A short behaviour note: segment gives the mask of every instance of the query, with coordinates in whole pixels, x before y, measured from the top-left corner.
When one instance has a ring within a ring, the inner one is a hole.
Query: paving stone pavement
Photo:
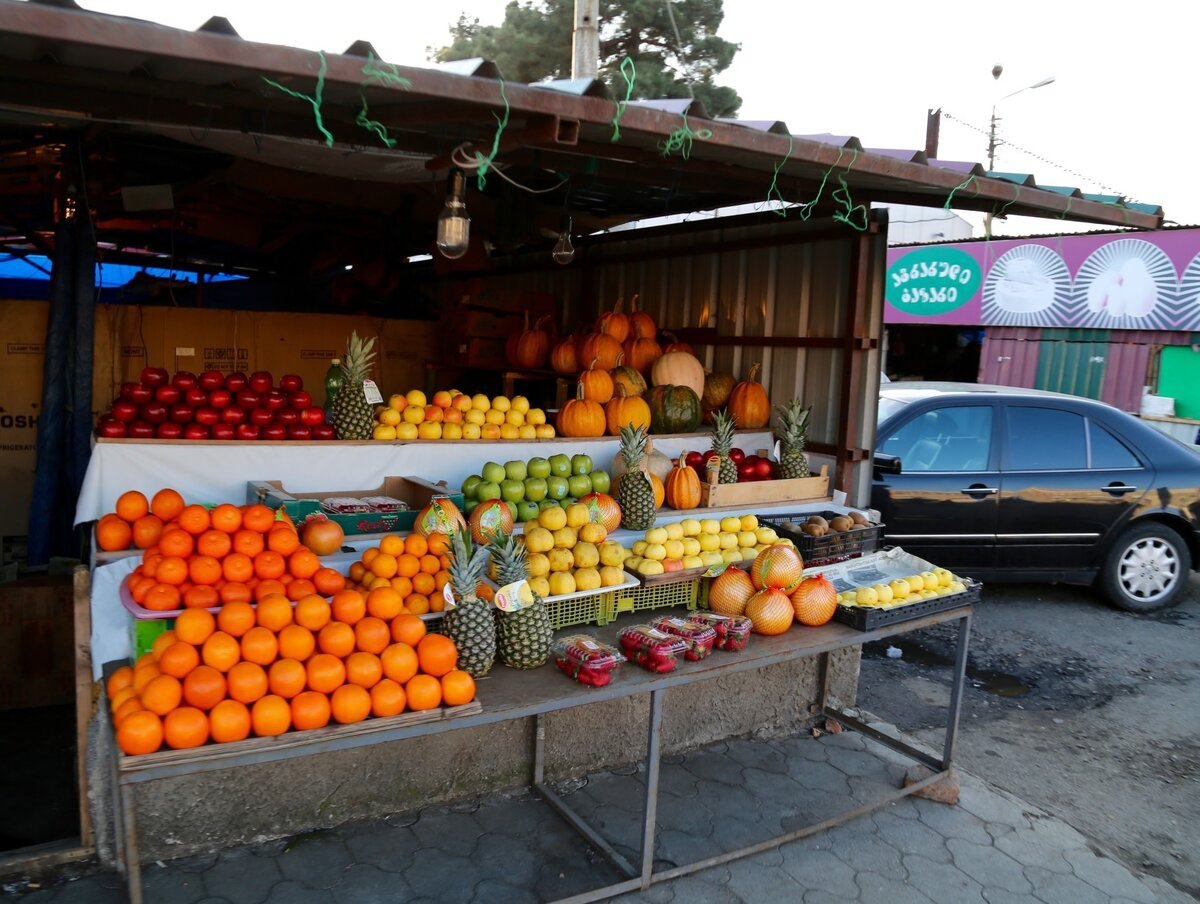
[[[961,775],[960,801],[956,807],[909,797],[833,829],[736,861],[614,899],[625,904],[718,904],[722,902],[802,902],[806,904],[907,904],[1089,904],[1183,904],[1197,900],[1154,877],[1135,875],[1064,823],[970,775]],[[147,865],[143,871],[146,904],[372,904],[390,902],[460,904],[517,904],[565,897],[620,880],[618,872],[538,798],[529,793],[470,804],[426,809],[215,854]],[[655,868],[664,870],[747,845],[823,820],[900,784],[908,761],[858,734],[842,733],[768,740],[731,740],[662,761]],[[628,768],[594,775],[559,789],[565,799],[630,861],[638,864],[644,773]],[[26,904],[117,904],[125,899],[117,875],[107,872],[37,888],[17,880],[4,885],[4,897]]]

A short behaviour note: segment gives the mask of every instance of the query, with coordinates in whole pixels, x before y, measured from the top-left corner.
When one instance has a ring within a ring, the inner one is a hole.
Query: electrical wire
[[[489,165],[488,171],[497,175],[510,184],[519,189],[531,194],[546,194],[556,191],[571,181],[569,176],[564,177],[555,185],[542,189],[535,189],[524,185],[504,173],[505,166],[493,163]],[[451,150],[451,162],[457,167],[464,170],[475,170],[483,166],[483,159],[478,156],[471,156],[466,152],[467,145],[461,145]]]

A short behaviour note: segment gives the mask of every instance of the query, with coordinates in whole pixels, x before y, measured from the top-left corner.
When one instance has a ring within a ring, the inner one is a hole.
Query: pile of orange
[[[348,570],[349,586],[367,595],[368,602],[381,599],[385,606],[398,605],[397,611],[420,615],[432,612],[442,612],[446,606],[442,591],[449,580],[449,538],[445,533],[434,531],[425,536],[415,532],[405,537],[393,534],[385,535],[377,546],[364,549],[360,561],[352,564]]]
[[[346,588],[346,578],[334,569],[322,566],[319,556],[302,545],[295,526],[281,510],[282,520],[277,520],[277,512],[261,504],[238,506],[226,502],[209,509],[197,504],[187,505],[175,490],[161,490],[150,502],[138,491],[125,492],[118,501],[116,517],[124,524],[127,517],[146,508],[150,512],[137,518],[132,529],[136,537],[137,525],[152,517],[157,523],[144,527],[145,540],[153,533],[153,541],[145,546],[142,561],[127,578],[132,599],[147,610],[168,611],[184,608],[212,608],[236,602],[249,603],[277,593],[292,602],[314,594],[330,596]],[[97,537],[118,532],[114,521],[105,526],[103,519],[97,527]]]
[[[329,601],[313,594],[293,604],[280,592],[264,596],[255,607],[244,601],[226,603],[215,616],[204,608],[187,609],[134,665],[121,667],[108,678],[106,687],[120,748],[128,755],[151,754],[164,746],[180,750],[255,736],[276,736],[288,731],[322,728],[332,721],[343,724],[471,702],[476,695],[472,676],[458,668],[455,643],[443,635],[427,633],[423,620],[405,612],[386,620],[369,613],[367,600],[357,590],[342,590]]]

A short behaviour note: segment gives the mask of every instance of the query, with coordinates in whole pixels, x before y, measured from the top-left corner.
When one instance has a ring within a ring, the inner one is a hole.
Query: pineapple
[[[622,511],[621,527],[638,531],[647,530],[655,524],[656,510],[653,486],[645,468],[644,458],[647,444],[647,432],[645,428],[626,425],[620,429],[620,454],[624,460],[626,467],[617,489],[616,499]]]
[[[802,407],[799,399],[792,399],[787,406],[775,406],[780,419],[778,434],[781,446],[779,469],[781,479],[806,478],[810,476],[808,460],[804,453],[808,420],[812,407]]]
[[[738,478],[737,468],[730,455],[734,439],[734,433],[736,426],[736,416],[729,413],[727,408],[714,413],[713,418],[714,431],[713,448],[719,459],[719,484],[735,484]]]
[[[534,605],[514,612],[496,611],[497,654],[502,662],[509,667],[527,669],[540,667],[548,660],[553,629],[546,606],[541,597],[534,592]],[[497,567],[497,581],[501,586],[523,580],[528,578],[526,547],[511,536],[505,536],[492,546],[492,561]]]
[[[477,679],[486,675],[492,666],[496,651],[496,631],[489,604],[477,596],[477,587],[485,569],[488,556],[488,547],[484,545],[475,546],[466,531],[455,531],[451,537],[450,581],[456,604],[454,608],[447,611],[444,618],[445,633],[455,642],[458,650],[458,666]]]
[[[355,331],[347,341],[346,352],[341,365],[343,382],[331,406],[330,419],[334,425],[338,439],[349,440],[363,440],[371,438],[374,426],[372,407],[365,398],[364,383],[369,378],[373,363],[375,338],[360,339]]]

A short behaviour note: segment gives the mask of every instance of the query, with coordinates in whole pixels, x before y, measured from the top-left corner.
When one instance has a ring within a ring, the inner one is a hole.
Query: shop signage
[[[920,317],[938,316],[958,309],[972,299],[978,291],[981,282],[979,265],[973,257],[957,247],[948,246],[928,246],[910,251],[890,264],[887,275],[886,299],[891,305]]]

